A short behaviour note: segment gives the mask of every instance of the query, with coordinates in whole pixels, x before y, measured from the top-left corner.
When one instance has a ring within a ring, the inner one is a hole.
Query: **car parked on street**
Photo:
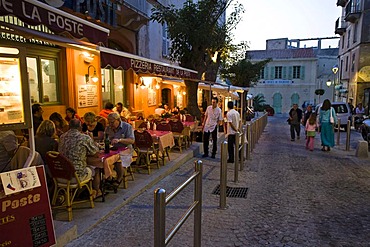
[[[302,105],[302,111],[304,112],[307,108],[308,105],[311,105],[313,110],[315,109],[315,105],[314,101],[304,101],[304,103]]]
[[[348,104],[344,102],[332,102],[331,104],[335,111],[338,119],[340,119],[340,127],[345,128],[346,130],[347,126],[348,120],[352,121],[352,114],[350,108]],[[319,114],[322,104],[323,103],[317,104],[315,112],[318,114]]]

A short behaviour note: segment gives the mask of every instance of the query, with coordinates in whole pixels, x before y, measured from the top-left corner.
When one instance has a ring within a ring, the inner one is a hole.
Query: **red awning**
[[[68,33],[72,36],[79,39],[84,38],[88,39],[90,43],[98,44],[100,43],[107,44],[109,29],[100,26],[92,23],[63,11],[50,6],[41,2],[33,0],[12,0],[0,5],[0,16],[14,16],[21,20],[29,25],[44,25],[57,34],[64,33]],[[8,23],[12,25],[16,23]]]
[[[101,52],[101,67],[106,67],[109,65],[115,68],[121,68],[125,70],[131,69],[138,73],[144,73],[154,75],[185,79],[188,80],[197,80],[197,71],[192,70],[178,66],[169,64],[135,55],[129,53],[118,51],[111,49],[103,47],[97,47]]]

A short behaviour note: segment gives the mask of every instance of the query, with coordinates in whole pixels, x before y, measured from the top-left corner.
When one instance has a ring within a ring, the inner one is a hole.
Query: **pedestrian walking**
[[[227,105],[228,109],[227,118],[227,128],[228,148],[228,153],[229,159],[228,157],[227,163],[234,163],[234,148],[236,135],[239,130],[240,119],[240,115],[234,108],[233,102],[229,101]]]
[[[209,140],[211,134],[213,143],[212,152],[211,158],[215,158],[215,156],[217,149],[217,135],[218,129],[217,127],[222,124],[223,116],[222,118],[222,113],[221,109],[217,106],[218,101],[218,97],[214,97],[213,99],[212,97],[212,103],[211,105],[207,107],[205,114],[205,118],[203,122],[203,147],[204,151],[203,158],[208,157],[209,153]]]
[[[320,135],[321,139],[322,151],[330,151],[330,147],[334,147],[334,126],[337,122],[337,117],[335,111],[331,106],[331,102],[327,99],[325,99],[319,112],[319,121],[321,134]]]
[[[291,137],[291,141],[295,141],[295,133],[297,136],[298,141],[300,138],[300,127],[302,116],[302,110],[298,108],[298,104],[293,104],[293,105],[290,111],[289,111],[290,129]]]
[[[302,120],[302,125],[305,126],[306,126],[306,124],[308,120],[313,112],[312,105],[308,105],[305,111],[304,112]],[[307,129],[305,129],[305,134],[307,140]]]
[[[308,105],[303,115],[302,123],[304,127],[305,125],[306,127],[306,124],[308,120],[313,112],[312,105]]]
[[[308,118],[305,126],[306,132],[306,149],[308,149],[311,151],[315,150],[314,149],[314,141],[316,133],[317,124],[316,119],[316,115],[315,113],[311,113],[310,117]]]

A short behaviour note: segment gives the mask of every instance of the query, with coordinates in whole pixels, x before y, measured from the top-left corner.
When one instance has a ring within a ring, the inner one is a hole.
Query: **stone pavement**
[[[159,181],[170,174],[182,165],[199,153],[200,149],[202,148],[201,143],[194,143],[194,141],[192,146],[181,153],[177,152],[171,152],[170,154],[171,162],[166,158],[165,166],[161,166],[161,169],[151,169],[151,173],[149,176],[144,169],[141,173],[134,173],[135,179],[134,181],[129,180],[127,189],[119,188],[116,194],[111,191],[106,197],[106,201],[104,202],[99,198],[95,200],[95,206],[92,210],[89,203],[76,204],[73,208],[73,220],[70,222],[67,221],[68,217],[66,209],[53,210],[53,217],[58,246],[63,246],[96,225],[110,215],[119,209]]]
[[[316,137],[314,153],[306,150],[304,144],[304,137],[297,141],[291,142],[285,115],[269,117],[267,126],[253,152],[250,160],[246,161],[246,167],[239,175],[239,182],[233,183],[233,169],[230,163],[228,167],[228,187],[248,187],[247,198],[227,198],[228,209],[223,210],[219,209],[219,196],[211,193],[219,183],[220,157],[203,159],[203,185],[202,246],[370,246],[370,159],[360,159],[354,156],[354,148],[360,137],[359,133],[352,131],[350,151],[345,151],[344,140],[346,133],[342,132],[341,145],[333,148],[330,152],[321,152],[319,135]],[[153,246],[153,191],[160,186],[169,193],[192,174],[195,161],[200,158],[194,158],[181,166],[175,171],[122,207],[74,241],[70,242],[67,246]],[[190,205],[193,198],[193,185],[185,190],[167,206],[166,217],[166,227],[168,231]],[[167,246],[193,246],[193,219],[191,216]]]

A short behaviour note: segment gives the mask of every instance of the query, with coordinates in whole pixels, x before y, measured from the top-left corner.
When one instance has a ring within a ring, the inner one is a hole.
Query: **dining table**
[[[168,151],[170,149],[175,145],[174,141],[174,137],[172,132],[171,131],[151,130],[147,130],[150,135],[152,136],[153,142],[158,144],[159,150],[162,154],[162,159],[164,164],[164,158],[167,154],[169,161],[170,159]]]
[[[184,127],[190,127],[191,131],[192,130],[196,128],[196,123],[198,122],[194,121],[184,121],[186,122],[182,122]]]
[[[106,179],[112,177],[113,173],[112,168],[116,162],[120,161],[121,155],[119,155],[129,149],[127,147],[111,148],[109,152],[110,153],[105,153],[103,148],[102,150],[99,144],[100,150],[98,156],[91,156],[87,157],[87,164],[94,167],[98,168],[100,172],[101,176],[100,188],[102,192],[102,200],[104,203],[105,199],[105,183]],[[124,164],[122,165],[127,168],[131,165],[129,164]]]

